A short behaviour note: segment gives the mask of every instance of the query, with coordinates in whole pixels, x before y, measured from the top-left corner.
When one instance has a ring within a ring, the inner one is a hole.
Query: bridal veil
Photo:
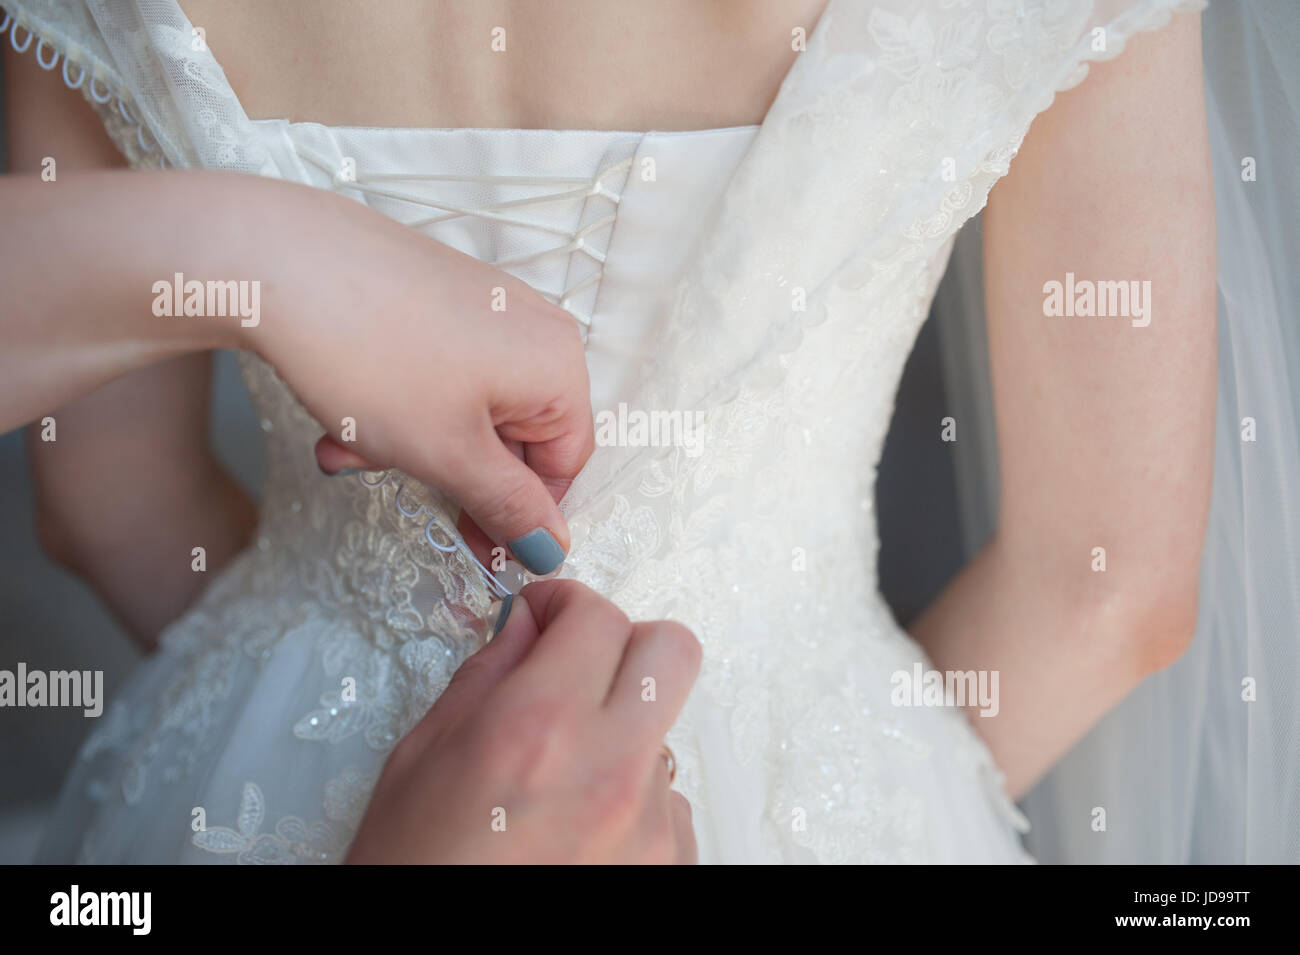
[[[1300,7],[1287,0],[1214,0],[1203,15],[1204,59],[1218,226],[1219,372],[1212,507],[1202,563],[1197,631],[1189,651],[1174,666],[1149,678],[1087,736],[1023,802],[1032,825],[1029,848],[1041,861],[1116,863],[1294,863],[1300,860],[1300,418],[1300,186],[1295,173],[1300,147]],[[964,545],[973,554],[996,525],[997,458],[984,338],[979,233],[965,229],[936,302],[948,404],[967,424],[955,458]],[[1093,830],[1094,809],[1106,809],[1106,832]]]

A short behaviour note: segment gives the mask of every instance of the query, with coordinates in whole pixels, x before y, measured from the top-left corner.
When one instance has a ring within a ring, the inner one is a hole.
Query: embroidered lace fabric
[[[903,363],[926,313],[958,227],[981,208],[1035,116],[1137,31],[1158,28],[1181,3],[1164,0],[881,0],[831,0],[762,127],[695,134],[549,133],[548,148],[529,151],[523,131],[359,131],[247,119],[209,51],[193,49],[191,28],[174,2],[5,2],[9,33],[29,31],[114,98],[97,106],[132,164],[225,167],[336,188],[517,274],[567,306],[587,328],[594,406],[702,414],[705,438],[699,447],[600,447],[563,504],[575,541],[563,572],[605,593],[634,618],[672,617],[690,625],[705,647],[702,677],[668,741],[678,756],[678,786],[691,802],[703,862],[1021,861],[1018,816],[982,743],[954,710],[892,707],[890,675],[927,661],[877,595],[873,480]],[[93,861],[335,861],[343,853],[386,752],[437,697],[460,662],[479,645],[491,591],[464,554],[429,545],[455,535],[449,502],[395,473],[344,482],[320,477],[309,449],[321,430],[266,364],[246,356],[243,368],[267,432],[268,476],[257,546],[228,568],[166,633],[162,653],[144,665],[88,741],[66,790],[44,855]],[[540,184],[565,198],[513,207]],[[465,144],[478,136],[502,151],[487,161]],[[427,136],[447,147],[402,164]],[[206,831],[192,831],[192,808],[205,808]],[[556,148],[570,168],[545,166]]]

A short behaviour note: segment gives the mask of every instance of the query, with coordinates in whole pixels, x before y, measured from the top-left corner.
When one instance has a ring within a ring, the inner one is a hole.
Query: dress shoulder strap
[[[66,84],[81,91],[104,120],[108,133],[135,167],[204,167],[274,175],[274,167],[258,144],[253,128],[200,30],[196,30],[174,0],[0,0],[0,32],[7,32],[10,45],[18,53],[33,52],[44,69],[60,69]]]

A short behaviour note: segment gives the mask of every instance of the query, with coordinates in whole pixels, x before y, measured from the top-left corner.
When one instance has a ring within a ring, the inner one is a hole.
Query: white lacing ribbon
[[[61,57],[63,61],[61,73],[65,85],[72,90],[79,90],[85,82],[88,94],[96,104],[105,105],[114,99],[115,94],[111,88],[91,75],[87,84],[87,72],[84,64],[76,63],[79,72],[75,80],[69,74],[69,66],[73,62],[52,43],[43,37],[39,37],[29,28],[21,26],[7,8],[0,8],[3,18],[0,22],[0,35],[8,29],[10,46],[17,53],[22,54],[28,51],[36,40],[35,58],[38,65],[45,71],[52,71],[58,66]],[[153,153],[158,147],[141,122],[136,119],[128,112],[124,97],[116,95],[116,106],[119,114],[128,125],[134,127],[138,144],[143,153]],[[18,33],[21,28],[27,31],[20,45]],[[164,155],[159,157],[164,168],[170,166]]]
[[[588,236],[614,223],[616,211],[598,218],[574,231],[520,219],[510,214],[519,209],[551,203],[602,196],[617,206],[623,197],[605,186],[604,180],[629,168],[633,161],[631,157],[606,164],[591,177],[467,176],[426,174],[367,174],[358,170],[354,176],[344,176],[338,164],[302,145],[296,145],[295,150],[301,158],[329,175],[331,188],[354,190],[363,194],[392,199],[439,210],[437,214],[407,221],[402,224],[418,229],[458,218],[469,217],[525,228],[559,237],[563,242],[533,252],[487,263],[498,268],[514,267],[551,256],[581,252],[597,264],[597,272],[558,294],[538,293],[569,312],[582,327],[584,341],[592,318],[574,311],[571,303],[578,294],[600,281],[606,254],[588,244]],[[421,193],[395,188],[384,184],[401,182],[452,183],[479,183],[491,185],[526,185],[561,188],[557,191],[470,208],[437,200]]]

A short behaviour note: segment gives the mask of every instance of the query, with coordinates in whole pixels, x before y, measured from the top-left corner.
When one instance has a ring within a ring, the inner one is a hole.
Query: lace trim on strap
[[[47,46],[90,75],[92,89],[81,89],[101,116],[112,139],[134,167],[201,167],[261,174],[275,174],[250,122],[202,37],[173,0],[0,0],[0,5],[15,25],[42,38]],[[27,49],[24,37],[14,38],[15,49]],[[50,55],[42,56],[42,66],[50,62]],[[66,77],[72,83],[71,66]]]
[[[120,78],[104,67],[103,63],[74,41],[57,37],[57,32],[43,26],[22,11],[0,6],[0,36],[8,33],[10,46],[17,54],[27,53],[34,45],[35,60],[42,69],[51,72],[62,63],[61,76],[66,86],[81,93],[100,115],[113,142],[135,167],[167,168],[171,166],[152,133],[138,117],[132,99],[122,91]],[[70,74],[70,67],[77,69],[75,80]],[[20,42],[19,30],[27,34]]]

